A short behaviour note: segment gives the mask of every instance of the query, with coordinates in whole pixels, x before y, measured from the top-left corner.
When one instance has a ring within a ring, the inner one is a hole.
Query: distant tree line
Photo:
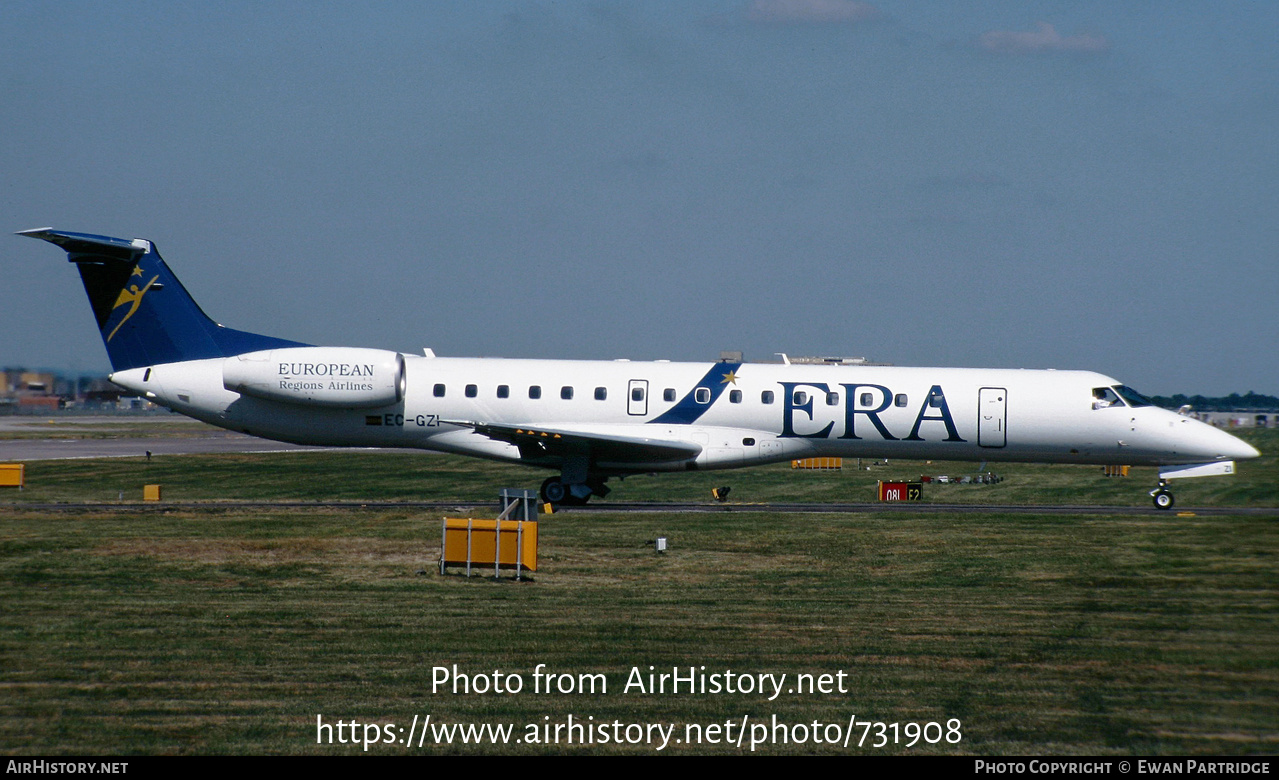
[[[1279,411],[1279,397],[1250,392],[1243,395],[1236,393],[1223,397],[1210,397],[1199,395],[1188,396],[1183,394],[1177,394],[1170,396],[1152,396],[1151,400],[1157,405],[1165,408],[1176,409],[1184,405],[1190,405],[1195,411],[1219,411],[1252,410]]]

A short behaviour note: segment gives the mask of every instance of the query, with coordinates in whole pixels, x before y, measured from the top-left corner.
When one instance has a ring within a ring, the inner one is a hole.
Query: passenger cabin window
[[[1093,400],[1092,409],[1099,409],[1109,408],[1113,406],[1118,407],[1123,407],[1124,403],[1113,389],[1105,387],[1101,387],[1092,389]]]
[[[666,388],[663,393],[663,397],[664,401],[669,402],[674,402],[676,399],[676,393],[675,389],[671,388]]]
[[[898,407],[906,407],[908,403],[908,398],[906,394],[896,394],[894,404]]]
[[[541,395],[541,386],[529,386],[528,397],[531,399],[540,399]]]
[[[745,446],[751,446],[755,445],[755,438],[747,437],[742,439],[742,444]]]
[[[766,405],[774,403],[774,392],[770,390],[768,391],[762,391],[761,396],[761,402]]]
[[[798,407],[806,405],[809,397],[805,391],[795,391],[793,397],[793,402],[796,407]]]
[[[434,385],[433,393],[435,397],[445,397],[445,385],[441,383]]]
[[[505,385],[499,385],[497,388],[496,394],[498,398],[509,398],[509,386]]]
[[[560,394],[561,399],[566,400],[571,400],[573,397],[573,388],[570,386],[562,386]]]
[[[473,398],[477,396],[478,389],[476,384],[469,384],[465,386],[465,396],[469,398]]]
[[[604,387],[597,387],[594,392],[594,396],[595,400],[599,401],[603,401],[607,399],[607,389]]]
[[[839,403],[839,394],[835,392],[828,392],[826,395],[826,404],[829,406],[837,406]]]
[[[631,391],[631,400],[637,402],[642,402],[644,399],[644,387],[634,387]]]
[[[736,404],[741,403],[743,395],[741,390],[735,390],[730,391],[730,402]]]
[[[705,387],[697,387],[695,393],[695,399],[698,404],[709,404],[711,394],[709,389]]]
[[[873,401],[873,395],[870,393],[864,393],[866,392],[860,394],[860,402],[863,407],[868,407],[872,405]]]
[[[940,408],[944,399],[944,395],[940,393],[935,393],[929,395],[928,401],[928,405],[933,408]]]

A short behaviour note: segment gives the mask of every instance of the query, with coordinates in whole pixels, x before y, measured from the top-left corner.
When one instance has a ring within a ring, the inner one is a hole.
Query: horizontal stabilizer
[[[83,256],[94,256],[104,258],[111,258],[133,262],[150,250],[150,242],[143,239],[130,240],[111,237],[54,230],[53,228],[40,228],[24,231],[18,231],[18,235],[44,240],[54,244],[68,252],[69,260],[75,262]]]

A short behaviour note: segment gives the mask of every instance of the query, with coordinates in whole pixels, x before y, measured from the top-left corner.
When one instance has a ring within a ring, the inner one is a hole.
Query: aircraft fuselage
[[[560,468],[563,456],[529,457],[530,449],[488,437],[462,423],[477,422],[603,436],[638,436],[697,445],[695,456],[622,462],[594,459],[590,471],[610,475],[655,471],[726,468],[818,456],[1152,465],[1199,463],[1251,456],[1256,450],[1214,427],[1153,406],[1095,405],[1094,389],[1120,386],[1113,378],[1086,371],[972,369],[794,364],[531,360],[402,356],[402,398],[383,405],[342,408],[341,393],[372,388],[381,365],[372,360],[322,359],[324,347],[304,361],[288,354],[271,362],[267,372],[282,398],[257,397],[227,389],[225,364],[237,358],[189,361],[113,373],[112,381],[184,414],[227,428],[278,440],[333,446],[420,448]],[[288,394],[332,393],[326,404]]]

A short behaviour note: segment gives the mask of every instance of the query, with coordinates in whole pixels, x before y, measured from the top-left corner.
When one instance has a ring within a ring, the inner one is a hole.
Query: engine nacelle
[[[228,358],[223,363],[224,388],[241,394],[268,400],[305,405],[341,408],[367,408],[391,405],[403,400],[405,387],[405,362],[401,353],[377,349],[337,347],[294,347],[248,353]]]

